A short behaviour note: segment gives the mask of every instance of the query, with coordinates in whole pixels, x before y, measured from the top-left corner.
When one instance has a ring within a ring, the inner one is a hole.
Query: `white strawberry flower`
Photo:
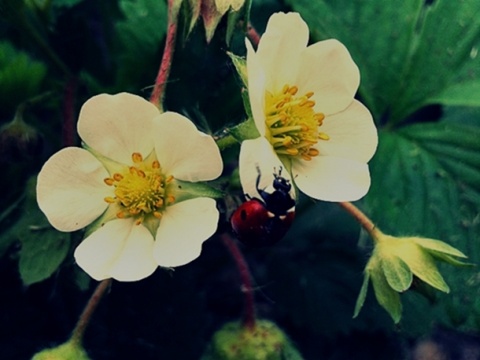
[[[344,45],[333,39],[318,42],[308,46],[309,32],[307,25],[297,13],[279,13],[272,15],[256,51],[247,39],[247,55],[248,89],[253,118],[260,137],[242,142],[240,154],[240,177],[244,192],[251,196],[259,197],[254,185],[257,176],[256,165],[260,166],[262,173],[268,174],[282,166],[287,169],[298,189],[313,198],[328,201],[356,201],[366,194],[370,185],[368,162],[373,156],[377,146],[377,133],[370,111],[354,98],[360,82],[359,70]],[[262,188],[271,183],[271,178],[264,177]]]
[[[75,250],[75,259],[79,266],[96,280],[112,278],[122,281],[136,281],[151,275],[158,266],[173,267],[186,264],[200,255],[202,243],[216,231],[219,216],[215,200],[207,197],[189,198],[181,201],[178,181],[195,182],[215,179],[221,174],[223,166],[219,150],[212,137],[198,131],[192,122],[181,115],[171,112],[162,113],[152,104],[140,97],[126,93],[114,95],[103,94],[91,98],[82,107],[78,123],[78,132],[86,148],[69,147],[60,150],[47,161],[38,176],[37,197],[39,206],[53,226],[60,231],[70,232],[92,225],[86,237]]]

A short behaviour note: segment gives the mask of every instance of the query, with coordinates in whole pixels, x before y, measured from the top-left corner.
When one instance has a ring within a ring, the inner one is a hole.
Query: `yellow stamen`
[[[137,164],[142,162],[143,160],[143,158],[141,154],[136,152],[132,154],[132,161]]]
[[[325,133],[320,132],[318,135],[318,138],[322,140],[328,140],[330,139],[329,135],[328,135]]]
[[[104,180],[105,184],[109,185],[107,186],[111,186],[113,185],[115,180],[111,178],[105,178]]]
[[[166,206],[173,204],[176,200],[174,195],[169,192],[172,187],[170,185],[174,180],[173,175],[164,176],[159,161],[155,159],[150,159],[155,155],[150,155],[145,161],[140,153],[134,152],[131,157],[134,165],[130,166],[125,166],[124,170],[113,174],[111,177],[104,179],[105,184],[114,187],[113,196],[108,196],[103,199],[109,204],[115,204],[119,209],[115,215],[121,219],[129,217],[135,219],[135,224],[139,225],[150,218],[160,219]]]
[[[301,96],[297,96],[299,89],[296,85],[292,86],[285,84],[280,93],[271,93],[267,91],[265,95],[265,110],[266,136],[278,154],[297,157],[309,161],[315,156],[319,156],[319,151],[313,148],[318,141],[330,139],[328,135],[319,131],[325,117],[323,113],[315,111],[316,102],[313,100],[314,92],[310,91]]]

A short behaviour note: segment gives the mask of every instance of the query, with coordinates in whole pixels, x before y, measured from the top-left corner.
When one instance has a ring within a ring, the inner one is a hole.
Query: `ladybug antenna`
[[[283,168],[281,165],[279,168],[278,174],[277,175],[276,168],[274,168],[274,172],[273,174],[275,179],[281,178],[281,176]]]

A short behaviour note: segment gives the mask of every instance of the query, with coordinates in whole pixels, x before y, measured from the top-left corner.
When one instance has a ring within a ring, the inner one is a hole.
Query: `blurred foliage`
[[[250,19],[260,34],[273,11],[298,11],[309,25],[313,41],[334,37],[345,43],[360,69],[362,80],[358,96],[372,112],[379,129],[379,148],[370,166],[373,184],[367,197],[359,203],[384,232],[399,236],[418,235],[443,240],[464,252],[472,263],[480,264],[480,47],[480,2],[476,0],[407,0],[400,2],[376,0],[254,0]],[[2,158],[0,229],[0,272],[4,289],[0,304],[0,352],[10,359],[28,358],[49,341],[64,342],[87,298],[83,290],[89,285],[84,275],[72,264],[71,253],[79,235],[54,232],[36,206],[33,177],[50,155],[64,145],[64,128],[73,132],[75,124],[63,122],[69,111],[76,117],[84,100],[98,93],[128,91],[148,97],[160,63],[166,29],[166,5],[164,1],[27,0],[0,0],[0,126],[10,122],[20,104],[45,92],[52,92],[51,97],[25,110],[24,119],[44,136],[43,148],[34,156]],[[361,286],[363,269],[370,249],[362,233],[358,247],[358,224],[334,204],[322,204],[301,198],[294,227],[276,247],[269,249],[243,249],[256,280],[259,316],[274,320],[289,336],[306,359],[384,359],[404,358],[406,338],[422,336],[439,327],[476,332],[480,330],[480,273],[477,269],[439,267],[451,289],[449,296],[418,288],[401,295],[404,308],[401,324],[396,328],[369,291],[362,313],[352,321],[355,300]],[[227,321],[238,319],[243,307],[235,266],[216,237],[206,243],[201,258],[170,273],[160,270],[150,278],[137,284],[116,284],[87,334],[86,347],[94,359],[133,358],[168,358],[199,359],[214,331]],[[166,108],[188,116],[203,130],[216,135],[246,119],[242,96],[242,82],[227,51],[244,56],[244,23],[234,27],[224,18],[208,46],[201,23],[179,35],[166,95]],[[237,146],[223,153],[228,172],[236,168]],[[191,23],[187,15],[180,24],[186,29]]]

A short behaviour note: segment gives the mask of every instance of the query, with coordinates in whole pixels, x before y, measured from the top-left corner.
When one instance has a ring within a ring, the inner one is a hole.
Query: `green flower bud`
[[[39,153],[39,150],[42,146],[42,138],[36,129],[23,121],[23,112],[24,106],[21,105],[12,121],[4,125],[0,129],[0,161],[18,160],[27,159]]]
[[[438,290],[448,293],[450,290],[439,271],[435,262],[437,260],[457,266],[469,266],[470,264],[461,262],[456,258],[467,258],[464,254],[455,248],[439,240],[417,237],[395,237],[383,234],[380,230],[374,229],[373,234],[375,242],[375,248],[366,266],[364,274],[364,281],[357,302],[354,317],[358,315],[366,297],[369,280],[371,280],[377,301],[391,316],[396,323],[400,322],[402,308],[399,294],[411,288],[414,277]]]
[[[52,348],[43,350],[33,356],[32,360],[91,360],[82,346],[77,343],[78,342],[69,341],[54,348]]]
[[[239,322],[233,322],[225,324],[220,330],[215,333],[209,348],[201,360],[271,360],[294,359],[301,360],[302,358],[298,351],[294,348],[287,336],[272,322],[265,320],[257,320],[253,329],[245,327]]]
[[[206,41],[209,43],[213,37],[216,29],[223,16],[229,11],[238,12],[243,7],[245,0],[190,0],[191,20],[189,32],[192,30],[199,16],[202,16],[206,33]]]

